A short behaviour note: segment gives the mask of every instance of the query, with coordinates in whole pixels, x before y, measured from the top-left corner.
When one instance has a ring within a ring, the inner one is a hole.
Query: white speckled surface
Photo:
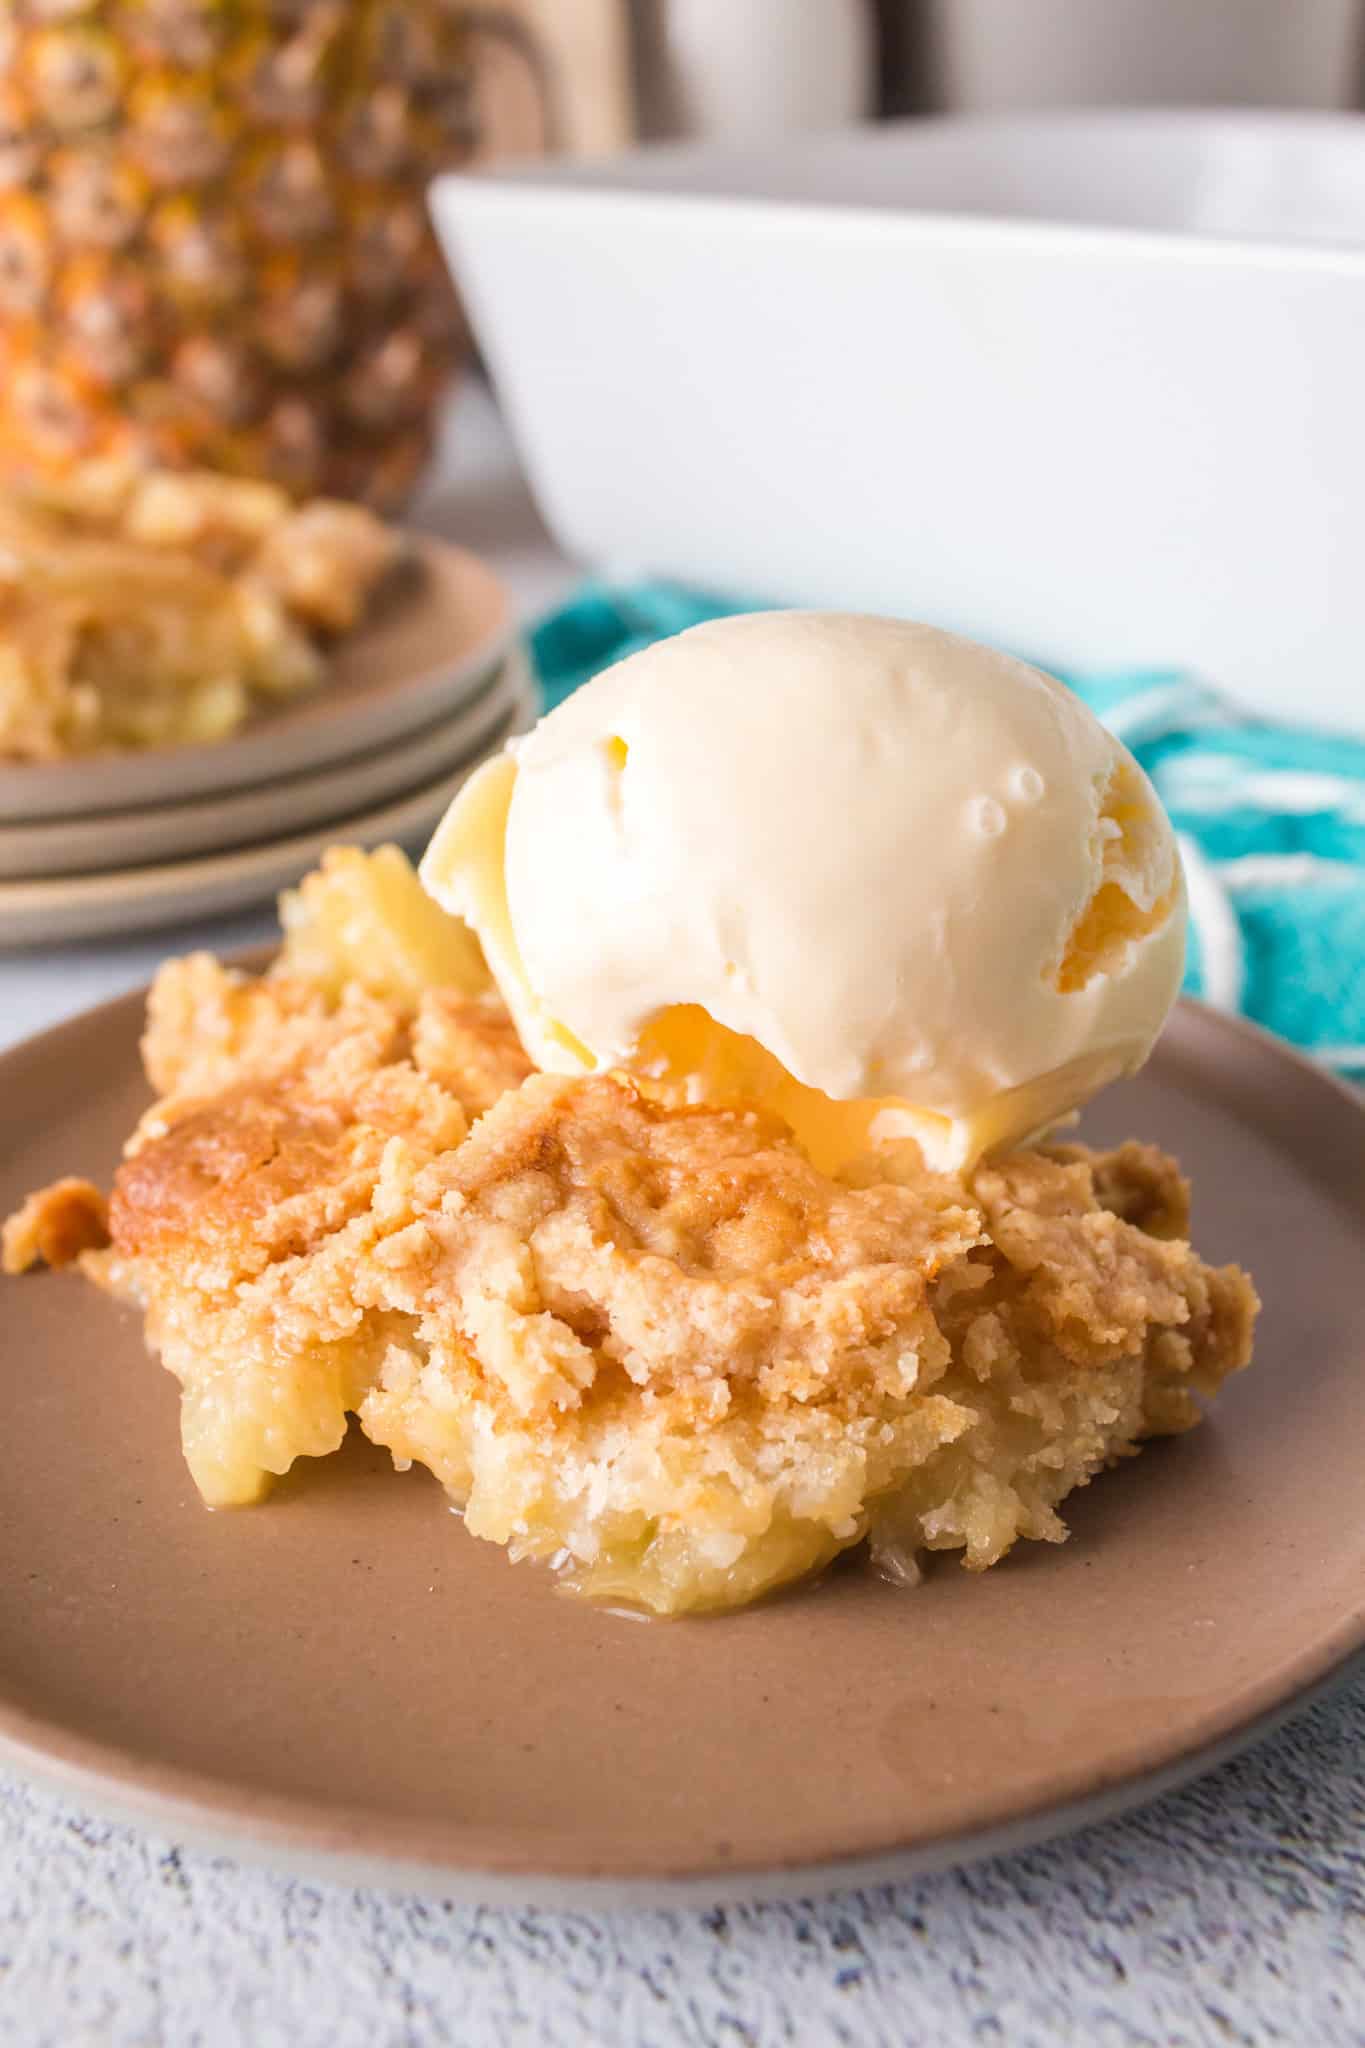
[[[1271,2043],[1293,2048],[1358,2048],[1365,2039],[1365,1683],[1307,1712],[1261,1748],[1136,1815],[1037,1850],[914,1883],[819,1903],[708,1912],[578,1915],[467,1908],[280,1878],[90,1819],[39,1793],[0,1779],[0,2041],[30,2048],[218,2048],[394,2048],[432,2044],[572,2044],[572,2048],[733,2048],[782,2043],[1006,2044],[1011,2048],[1182,2048]]]
[[[1000,2048],[1365,2048],[1365,1681],[1358,1681],[1237,1762],[1126,1820],[968,1870],[808,1907],[604,1915],[483,1910],[286,1879],[110,1824],[0,1775],[0,2044],[39,2048],[426,2048],[426,2044],[569,2044],[569,2048],[767,2048],[767,2044],[1000,2044]],[[569,573],[544,542],[486,411],[475,398],[456,413],[454,478],[427,501],[434,525],[493,554],[529,609],[556,598]],[[192,943],[243,944],[269,928],[265,915],[118,946],[69,948],[0,961],[0,1043],[145,979],[157,957]]]

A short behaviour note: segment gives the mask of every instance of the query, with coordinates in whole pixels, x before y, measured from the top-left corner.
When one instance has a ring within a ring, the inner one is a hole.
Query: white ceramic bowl
[[[440,180],[433,208],[543,509],[562,546],[590,561],[783,600],[861,606],[922,616],[1063,666],[1185,665],[1257,711],[1365,730],[1365,116],[1134,112],[908,122],[742,154],[669,149],[639,152],[594,166],[526,166]]]

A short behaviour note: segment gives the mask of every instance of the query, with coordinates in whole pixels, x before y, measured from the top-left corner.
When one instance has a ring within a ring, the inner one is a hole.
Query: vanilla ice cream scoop
[[[711,622],[644,650],[598,676],[470,780],[433,839],[421,869],[430,893],[473,925],[532,1058],[551,1071],[633,1068],[705,1097],[766,1101],[786,1115],[821,1164],[832,1165],[873,1139],[913,1134],[935,1166],[955,1167],[1039,1133],[1148,1056],[1183,971],[1185,908],[1178,852],[1163,810],[1137,763],[1066,687],[1017,660],[924,625],[853,615],[775,611]]]

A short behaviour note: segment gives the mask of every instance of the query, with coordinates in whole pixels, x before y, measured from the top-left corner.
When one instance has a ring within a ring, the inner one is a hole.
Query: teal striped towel
[[[1055,670],[1133,751],[1151,777],[1180,835],[1189,885],[1192,933],[1186,988],[1218,1007],[1244,1013],[1347,1076],[1365,1082],[1365,741],[1250,720],[1232,709],[1212,687],[1173,670],[1078,674]],[[757,606],[653,582],[617,588],[591,582],[540,623],[532,635],[532,652],[550,707],[611,662],[691,624]]]

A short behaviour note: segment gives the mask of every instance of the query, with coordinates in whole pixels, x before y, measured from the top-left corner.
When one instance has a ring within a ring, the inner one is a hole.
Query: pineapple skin
[[[438,168],[469,159],[474,145],[470,56],[459,0],[0,0],[0,475],[11,479],[59,477],[92,460],[207,467],[274,480],[298,495],[326,492],[390,508],[407,494],[430,449],[435,405],[464,342],[462,326],[425,213],[424,188]]]

